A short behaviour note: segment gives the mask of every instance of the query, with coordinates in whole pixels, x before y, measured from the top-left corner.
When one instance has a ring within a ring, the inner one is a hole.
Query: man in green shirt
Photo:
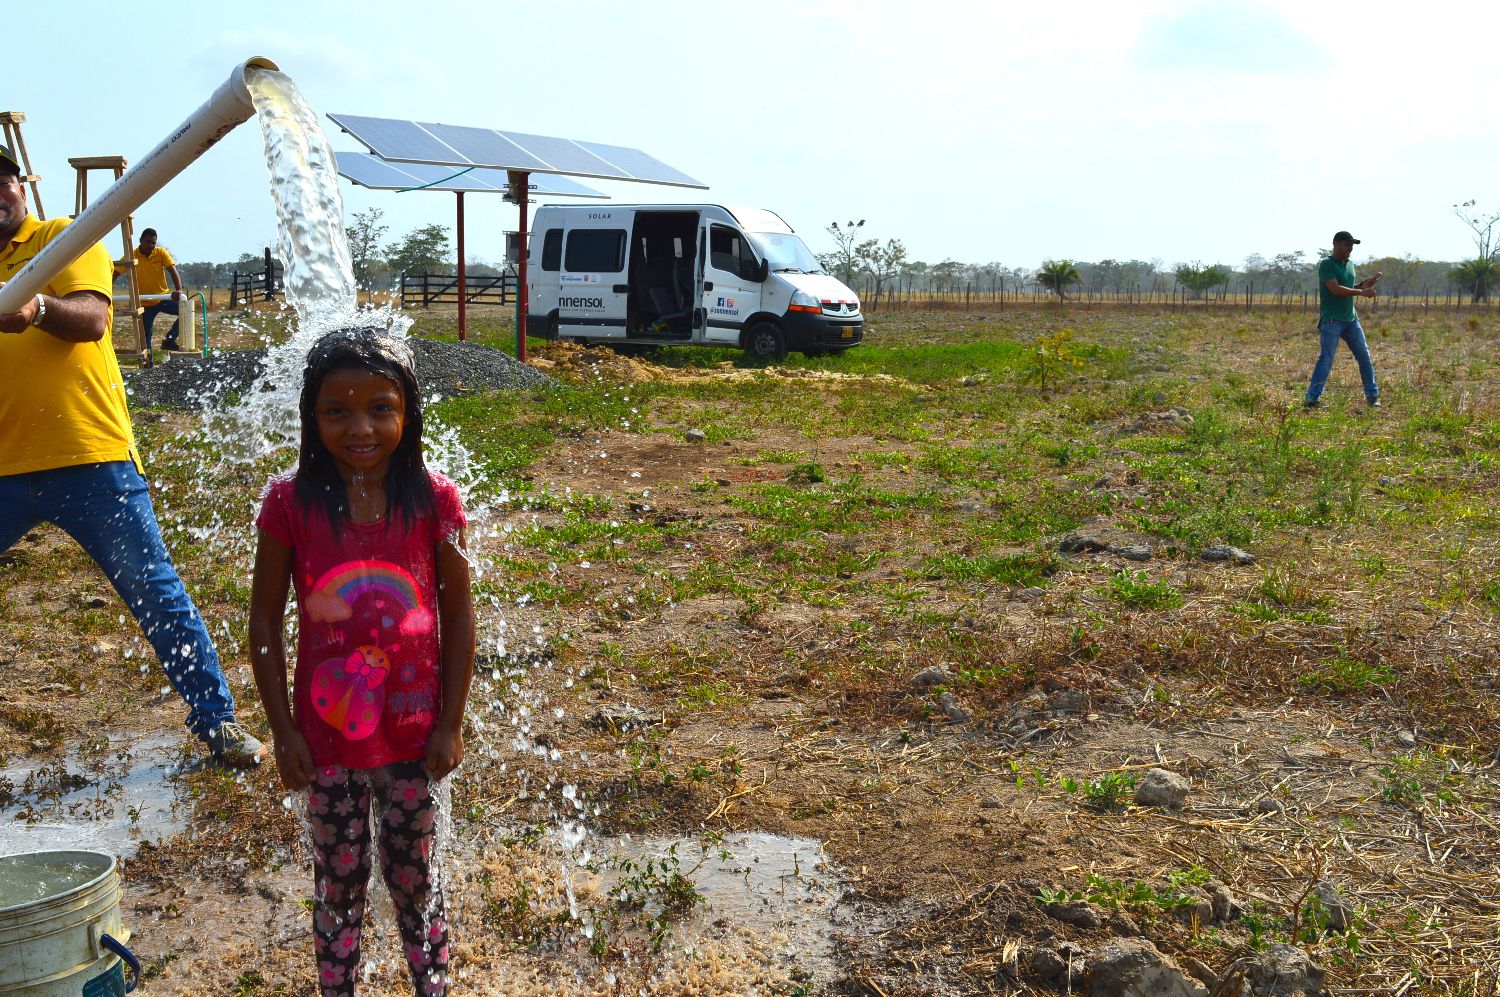
[[[1319,321],[1320,351],[1305,398],[1305,407],[1317,407],[1329,374],[1340,339],[1347,343],[1358,364],[1367,402],[1372,407],[1380,407],[1379,391],[1365,336],[1354,307],[1354,297],[1376,297],[1375,285],[1381,273],[1357,282],[1355,270],[1349,259],[1354,245],[1361,242],[1342,229],[1333,236],[1331,255],[1321,261],[1318,270],[1320,309]]]

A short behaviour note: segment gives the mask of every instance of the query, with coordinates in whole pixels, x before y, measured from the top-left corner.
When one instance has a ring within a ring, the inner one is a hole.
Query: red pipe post
[[[464,206],[464,191],[457,191],[456,237],[457,241],[457,282],[458,304],[458,334],[460,341],[466,341],[466,274],[465,251]]]
[[[529,172],[512,170],[509,174],[513,196],[519,206],[519,223],[518,300],[516,341],[517,359],[524,364],[527,360],[526,345],[526,330],[529,304],[527,279],[528,253],[528,210]]]

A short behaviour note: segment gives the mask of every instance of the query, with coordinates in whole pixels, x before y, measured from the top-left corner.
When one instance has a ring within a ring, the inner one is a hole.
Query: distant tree
[[[1066,300],[1066,288],[1081,284],[1081,276],[1077,267],[1071,260],[1046,260],[1035,273],[1036,283],[1058,295],[1060,300]]]
[[[1128,284],[1132,283],[1135,276],[1135,266],[1112,259],[1105,259],[1091,265],[1093,286],[1102,291],[1107,291],[1118,294],[1122,292]]]
[[[951,292],[961,286],[962,277],[965,267],[963,263],[946,258],[941,262],[934,265],[929,270],[932,286],[935,290]]]
[[[1219,264],[1205,266],[1196,261],[1192,264],[1182,263],[1176,267],[1174,274],[1178,282],[1192,292],[1194,298],[1202,298],[1205,292],[1226,283],[1232,275],[1230,268]]]
[[[1149,262],[1149,268],[1150,290],[1154,292],[1165,290],[1165,279],[1169,274],[1162,269],[1164,261],[1158,257],[1153,257]]]
[[[861,256],[875,245],[875,240],[859,241],[860,231],[866,223],[864,218],[841,226],[838,222],[830,223],[825,230],[834,238],[835,248],[833,252],[819,255],[819,260],[825,268],[847,285],[852,285],[855,278],[862,270]]]
[[[388,246],[386,252],[388,262],[393,272],[400,274],[417,274],[443,272],[452,267],[452,257],[446,227],[434,223],[411,231],[399,242]]]
[[[922,261],[906,261],[903,266],[900,278],[907,282],[908,289],[926,289],[930,265]]]
[[[1371,260],[1363,266],[1371,271],[1378,271],[1382,273],[1381,289],[1384,294],[1394,297],[1399,297],[1416,292],[1425,265],[1423,261],[1408,254],[1402,257],[1389,256]]]
[[[1454,266],[1449,272],[1449,280],[1456,285],[1470,291],[1475,302],[1487,302],[1490,286],[1500,281],[1500,260],[1481,257],[1477,257]]]
[[[383,263],[380,253],[380,244],[389,227],[381,223],[383,213],[378,207],[354,214],[352,222],[345,229],[353,266],[353,273],[358,287],[367,289],[371,287],[377,268],[381,268]]]
[[[1486,214],[1477,210],[1477,201],[1472,199],[1461,204],[1453,205],[1454,214],[1472,230],[1477,252],[1477,259],[1492,260],[1500,256],[1500,246],[1496,245],[1494,238],[1494,228],[1500,221],[1500,211]]]
[[[186,287],[206,287],[219,286],[222,282],[220,278],[220,266],[203,260],[199,262],[181,263],[177,264],[180,275]]]
[[[906,260],[906,249],[899,240],[890,239],[882,246],[873,246],[862,254],[862,262],[872,281],[874,294],[872,310],[878,307],[883,287],[903,270]]]
[[[264,271],[264,252],[245,252],[230,264],[232,272],[243,273],[259,273]]]
[[[1253,254],[1244,260],[1244,276],[1252,283],[1257,293],[1273,293],[1283,294],[1304,283],[1310,272],[1309,266],[1304,259],[1305,253],[1301,251],[1279,253],[1269,260],[1258,254]]]

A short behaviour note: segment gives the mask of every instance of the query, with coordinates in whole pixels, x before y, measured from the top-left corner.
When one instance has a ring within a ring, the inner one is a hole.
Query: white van
[[[758,360],[777,361],[792,349],[811,355],[840,352],[861,343],[864,323],[857,294],[822,270],[816,258],[783,219],[769,210],[700,205],[549,205],[537,209],[528,256],[529,335],[617,345],[694,344],[736,346]]]

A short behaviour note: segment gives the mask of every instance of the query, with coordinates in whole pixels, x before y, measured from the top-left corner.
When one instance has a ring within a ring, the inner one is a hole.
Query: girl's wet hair
[[[316,402],[323,383],[329,374],[340,369],[366,370],[388,378],[398,385],[403,395],[405,412],[402,436],[391,456],[385,482],[387,523],[398,510],[405,528],[410,528],[418,516],[432,514],[434,507],[433,486],[423,458],[421,397],[412,351],[404,342],[375,328],[338,329],[321,337],[309,351],[300,395],[301,443],[294,493],[303,509],[323,508],[337,537],[349,506],[347,489],[333,457],[323,443],[317,425]]]

